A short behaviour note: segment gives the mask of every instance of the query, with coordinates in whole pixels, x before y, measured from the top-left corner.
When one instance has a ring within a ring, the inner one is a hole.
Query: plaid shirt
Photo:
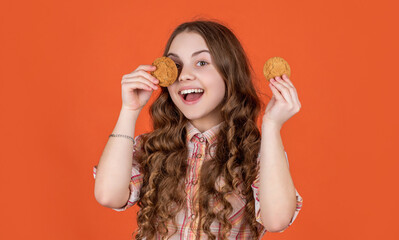
[[[190,240],[195,239],[195,232],[190,228],[190,224],[194,217],[193,210],[194,206],[191,206],[191,201],[194,195],[198,190],[199,186],[198,181],[199,171],[203,162],[211,159],[206,150],[209,146],[216,141],[216,135],[221,123],[202,133],[189,122],[186,124],[187,132],[187,144],[189,151],[188,166],[188,179],[185,180],[186,186],[187,198],[185,210],[177,214],[176,219],[178,230],[170,239],[173,240]],[[229,219],[233,225],[228,239],[238,239],[242,240],[249,239],[253,239],[248,225],[243,231],[239,231],[240,227],[244,222],[243,218],[246,201],[245,198],[240,197],[239,193],[232,192],[227,198],[232,205],[233,209]],[[124,211],[134,205],[139,199],[139,194],[142,184],[143,176],[138,170],[138,165],[133,161],[131,179],[129,187],[130,191],[130,196],[128,201],[124,207],[111,209],[117,211]],[[250,187],[252,187],[255,201],[255,211],[256,221],[261,224],[260,229],[263,225],[260,215],[260,204],[258,196],[259,182],[259,175]],[[295,213],[288,226],[290,226],[296,218],[302,206],[302,198],[296,190],[296,195],[297,203]],[[214,220],[210,227],[211,232],[217,237],[221,227],[218,221]],[[174,232],[175,228],[172,223],[168,224],[169,233]],[[135,138],[136,144],[140,144],[140,134]],[[201,239],[208,239],[207,234],[201,233]],[[259,239],[267,232],[263,227]],[[95,179],[96,171],[97,166],[93,166],[93,173]],[[258,154],[258,164],[260,159],[260,154]],[[218,202],[213,207],[218,208]],[[286,158],[288,163],[287,153],[285,152]],[[162,239],[157,234],[157,239]],[[211,149],[211,154],[214,152]]]

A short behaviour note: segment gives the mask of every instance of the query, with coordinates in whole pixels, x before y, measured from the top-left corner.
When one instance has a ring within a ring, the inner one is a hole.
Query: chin
[[[189,120],[194,120],[198,119],[202,117],[202,115],[198,113],[196,113],[188,112],[190,113],[184,112],[183,111],[183,115]]]

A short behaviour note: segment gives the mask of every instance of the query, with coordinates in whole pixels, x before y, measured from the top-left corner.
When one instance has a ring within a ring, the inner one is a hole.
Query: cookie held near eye
[[[172,84],[176,79],[178,74],[178,70],[174,61],[171,59],[167,57],[162,57],[155,59],[152,65],[156,66],[156,70],[152,72],[151,71],[151,75],[155,77],[159,80],[159,85],[163,87],[166,87]]]
[[[263,73],[267,80],[270,81],[270,79],[275,77],[277,76],[281,77],[285,73],[289,79],[290,78],[291,72],[291,70],[289,64],[283,58],[279,57],[273,57],[269,59],[268,59],[264,65],[263,69]]]

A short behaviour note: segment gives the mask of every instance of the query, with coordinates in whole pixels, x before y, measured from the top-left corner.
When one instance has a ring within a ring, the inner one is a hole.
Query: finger
[[[121,84],[129,82],[141,82],[146,84],[151,87],[157,87],[156,84],[154,84],[147,79],[147,78],[140,76],[136,76],[132,78],[130,78],[122,79]]]
[[[135,71],[139,70],[150,71],[154,71],[156,70],[156,66],[152,65],[140,65]]]
[[[142,77],[146,78],[151,81],[155,84],[158,84],[159,82],[159,80],[150,74],[146,72],[143,70],[139,70],[137,71],[132,72],[134,73],[124,75],[122,78],[123,79],[133,78],[137,76],[142,76]]]
[[[284,80],[292,86],[293,92],[294,99],[300,107],[300,105],[301,105],[299,101],[298,94],[295,87],[294,86],[286,74],[283,74],[283,80]]]
[[[274,87],[281,92],[281,94],[285,100],[285,101],[290,103],[291,105],[292,103],[292,99],[288,90],[289,89],[277,81],[271,81]]]
[[[132,81],[128,82],[125,82],[121,84],[123,85],[127,85],[125,86],[132,88],[137,85],[132,85],[132,83],[134,84],[138,83],[136,84],[140,84],[140,87],[143,83],[146,87],[147,88],[152,90],[156,90],[159,88],[156,86],[154,86],[144,82]]]
[[[121,82],[121,84],[125,83],[136,82],[140,82],[146,84],[150,87],[156,90],[157,88],[158,90],[158,86],[152,83],[147,79],[141,76],[137,76],[133,78],[123,79]]]
[[[295,88],[293,84],[285,73],[284,75],[283,73],[282,78],[282,79],[286,81],[291,87]]]
[[[283,85],[288,88],[292,87],[291,86],[290,84],[284,81],[281,77],[277,76],[274,78],[278,81],[277,82]]]
[[[283,101],[284,99],[283,97],[275,86],[275,85],[272,84],[274,83],[270,83],[269,85],[273,93],[274,98],[275,97],[277,101]]]
[[[296,101],[295,96],[295,92],[293,88],[290,84],[286,82],[278,76],[277,75],[276,79],[278,83],[279,83],[288,89],[290,97],[291,103],[294,104],[295,104]]]
[[[153,88],[152,88],[146,84],[145,83],[137,82],[128,82],[123,84],[127,85],[125,86],[132,89],[141,89],[146,90],[153,91]]]
[[[156,80],[154,79],[158,80],[156,78],[149,73],[142,69],[138,69],[140,70],[135,70],[134,72],[127,74],[123,75],[122,79],[131,78],[136,76],[140,76],[138,75],[148,78],[150,80]]]
[[[139,70],[150,71],[154,71],[156,70],[156,66],[152,65],[141,65],[139,66],[133,71],[127,74],[123,75],[124,76],[131,74]]]

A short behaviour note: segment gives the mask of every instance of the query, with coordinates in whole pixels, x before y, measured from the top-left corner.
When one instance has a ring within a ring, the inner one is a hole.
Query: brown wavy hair
[[[166,56],[173,40],[178,34],[186,31],[198,33],[203,37],[209,49],[215,66],[223,78],[226,88],[226,93],[222,102],[221,116],[224,121],[219,130],[215,144],[211,147],[216,148],[211,161],[205,161],[200,172],[199,191],[193,202],[193,206],[199,205],[199,209],[195,210],[195,218],[199,218],[199,226],[191,228],[197,230],[196,234],[203,232],[211,239],[217,238],[210,230],[210,225],[215,220],[222,224],[221,235],[218,239],[226,239],[232,227],[229,217],[233,210],[232,206],[226,197],[229,192],[241,190],[239,194],[246,200],[243,229],[245,224],[249,225],[253,238],[257,239],[263,227],[255,221],[255,205],[253,193],[251,186],[259,171],[257,157],[260,149],[261,135],[256,123],[260,111],[263,104],[259,98],[252,82],[253,70],[240,42],[229,28],[215,21],[205,20],[197,20],[183,23],[176,28],[171,35],[164,50],[163,56]],[[167,222],[171,221],[176,228],[172,235],[177,231],[175,216],[185,205],[186,198],[185,185],[188,151],[186,143],[186,132],[185,125],[188,120],[172,101],[167,88],[163,87],[158,97],[150,107],[150,113],[153,123],[153,131],[142,135],[142,146],[136,146],[137,154],[135,154],[136,160],[140,165],[144,177],[138,203],[139,209],[137,219],[138,226],[136,239],[154,239],[157,232],[165,239],[168,235]],[[216,212],[210,203],[213,199],[223,204],[220,211]],[[214,185],[221,176],[226,184],[221,188]]]

